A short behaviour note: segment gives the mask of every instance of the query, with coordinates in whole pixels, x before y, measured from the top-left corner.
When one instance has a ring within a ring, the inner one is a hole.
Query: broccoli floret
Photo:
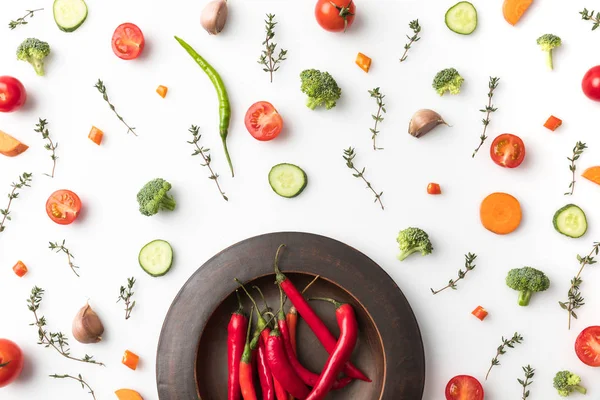
[[[399,232],[397,239],[401,253],[397,256],[399,260],[402,261],[410,255],[416,252],[421,252],[422,257],[432,253],[433,248],[427,233],[421,229],[412,227],[410,227]]]
[[[545,34],[537,39],[537,44],[541,47],[542,51],[546,52],[547,54],[546,62],[550,70],[554,69],[553,68],[553,49],[561,46],[562,42],[561,38],[555,35],[551,34]]]
[[[437,73],[433,81],[432,86],[441,97],[447,91],[451,94],[455,95],[460,93],[461,87],[464,81],[464,79],[458,72],[455,68],[447,68]]]
[[[317,106],[324,105],[326,109],[330,109],[336,106],[336,102],[340,97],[342,92],[335,80],[328,72],[324,72],[314,69],[309,69],[301,72],[300,76],[301,80],[301,91],[309,96],[306,103],[309,108],[314,110]]]
[[[550,285],[550,280],[543,272],[531,267],[524,267],[510,270],[506,278],[506,285],[511,288],[520,292],[518,303],[521,306],[528,306],[532,295],[535,292],[539,292],[547,290]]]
[[[38,76],[44,76],[44,60],[50,53],[50,47],[48,43],[35,38],[28,38],[21,43],[18,47],[16,55],[18,60],[27,61],[32,65]]]
[[[176,203],[174,199],[167,192],[171,189],[172,185],[163,179],[157,178],[147,183],[137,194],[137,200],[139,204],[140,213],[146,216],[151,216],[157,213],[161,209],[170,210],[170,211],[174,210]]]
[[[579,393],[586,394],[587,392],[586,388],[585,388],[580,385],[582,379],[577,375],[567,370],[558,372],[554,378],[554,388],[557,389],[558,393],[561,397],[567,397],[574,391],[578,391]]]

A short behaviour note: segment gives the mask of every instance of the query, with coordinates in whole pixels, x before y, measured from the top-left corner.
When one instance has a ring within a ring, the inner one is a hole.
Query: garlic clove
[[[206,5],[201,14],[201,19],[200,21],[203,28],[211,35],[215,35],[221,32],[225,25],[227,19],[228,13],[227,3],[226,0],[213,0]]]
[[[102,339],[102,335],[104,332],[104,327],[100,319],[88,303],[80,309],[73,320],[72,329],[73,337],[79,342],[84,344],[99,343]]]
[[[446,122],[441,116],[441,115],[434,111],[429,109],[422,109],[415,112],[409,123],[408,133],[414,137],[419,138],[426,134],[439,125],[443,124],[449,126]]]

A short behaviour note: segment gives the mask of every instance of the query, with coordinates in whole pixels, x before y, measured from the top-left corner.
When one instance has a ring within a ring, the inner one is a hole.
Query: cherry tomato
[[[524,160],[526,153],[525,146],[523,142],[518,136],[510,134],[502,134],[495,138],[490,149],[490,154],[492,159],[497,165],[508,168],[514,168],[519,166]]]
[[[451,379],[447,384],[445,392],[446,400],[484,400],[484,391],[478,380],[471,376],[465,375],[459,375]]]
[[[582,89],[585,95],[592,100],[596,101],[600,101],[600,65],[591,68],[584,76],[582,82]]]
[[[19,80],[10,76],[0,76],[0,112],[10,112],[15,111],[22,107],[26,100],[27,96],[25,88]]]
[[[74,192],[67,190],[59,190],[51,194],[46,203],[46,210],[49,217],[58,224],[65,225],[71,224],[78,216],[82,206],[80,198]]]
[[[315,17],[320,26],[324,29],[331,32],[344,32],[347,28],[351,26],[354,20],[356,8],[353,0],[318,0],[315,9]]]
[[[131,60],[136,58],[140,55],[144,48],[145,42],[144,36],[142,32],[135,24],[129,23],[123,23],[116,28],[112,38],[112,49],[116,56],[125,60]]]
[[[594,367],[600,367],[600,326],[590,326],[582,331],[577,338],[575,344],[575,350],[578,357],[584,364]]]
[[[14,381],[20,374],[23,368],[24,360],[22,351],[16,343],[6,339],[0,339],[0,388],[6,386]]]
[[[245,116],[245,125],[250,134],[256,139],[262,141],[268,141],[277,137],[281,132],[283,125],[283,119],[271,103],[263,101],[260,101],[251,105]]]

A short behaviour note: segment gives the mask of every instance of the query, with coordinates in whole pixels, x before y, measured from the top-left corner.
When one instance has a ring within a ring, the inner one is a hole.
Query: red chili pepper
[[[317,337],[327,352],[331,355],[336,347],[337,340],[321,320],[291,281],[281,272],[278,266],[278,262],[280,251],[286,245],[281,245],[277,251],[274,264],[274,268],[276,275],[276,281],[281,287],[289,299]],[[368,382],[372,381],[349,361],[344,367],[343,372],[349,377],[362,380]]]
[[[238,301],[238,308],[231,316],[228,328],[228,369],[229,373],[228,380],[228,400],[241,400],[240,377],[240,363],[244,349],[245,343],[245,333],[248,328],[248,319],[244,312],[239,293],[236,289],[236,294]]]
[[[275,400],[275,395],[273,378],[266,359],[266,353],[264,341],[260,340],[259,342],[257,356],[258,374],[263,396],[263,400]]]
[[[278,381],[274,378],[273,377],[274,382],[274,386],[276,398],[278,400],[288,400],[288,394],[279,381]]]
[[[283,338],[277,328],[270,333],[266,348],[269,367],[275,379],[279,381],[285,390],[299,400],[304,400],[310,392],[308,388],[297,374],[289,362],[285,352]]]
[[[244,349],[240,363],[239,370],[239,382],[242,396],[244,400],[257,400],[257,396],[254,384],[252,363],[253,359],[252,354],[252,342],[250,342],[250,332],[251,324],[248,324]],[[252,308],[250,316],[250,320],[252,320],[253,310]],[[255,343],[259,343],[257,339]]]
[[[330,355],[316,384],[309,395],[305,400],[322,400],[330,392],[337,377],[349,360],[356,344],[358,336],[358,323],[353,308],[348,304],[343,304],[331,299],[320,298],[316,300],[322,300],[331,302],[336,308],[336,317],[340,331],[340,336],[334,350]]]

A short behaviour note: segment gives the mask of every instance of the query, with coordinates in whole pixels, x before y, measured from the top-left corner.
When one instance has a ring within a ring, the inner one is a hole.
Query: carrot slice
[[[0,154],[2,154],[9,157],[13,157],[17,156],[27,150],[28,146],[22,143],[18,140],[10,135],[0,130]]]
[[[362,53],[359,52],[355,61],[358,66],[364,71],[368,73],[371,65],[372,59]]]
[[[88,138],[94,142],[95,144],[99,145],[102,143],[104,132],[94,126],[92,126],[92,128],[88,136]]]
[[[583,172],[582,177],[583,177],[595,183],[600,185],[600,166],[596,166],[588,168]]]
[[[129,389],[120,389],[114,392],[119,400],[143,400],[142,396],[136,391]]]
[[[505,0],[503,6],[503,13],[505,20],[513,26],[517,24],[523,15],[532,4],[533,0]]]
[[[554,131],[559,127],[562,125],[562,120],[552,115],[548,119],[544,125],[548,130]]]
[[[493,193],[486,197],[481,204],[480,211],[480,216],[483,226],[490,231],[501,235],[510,233],[517,229],[520,224],[522,217],[521,207],[519,201],[511,195],[497,192],[499,193]]]
[[[161,85],[160,84],[156,90],[156,92],[163,98],[165,98],[167,94],[168,90],[169,89],[165,86]]]

